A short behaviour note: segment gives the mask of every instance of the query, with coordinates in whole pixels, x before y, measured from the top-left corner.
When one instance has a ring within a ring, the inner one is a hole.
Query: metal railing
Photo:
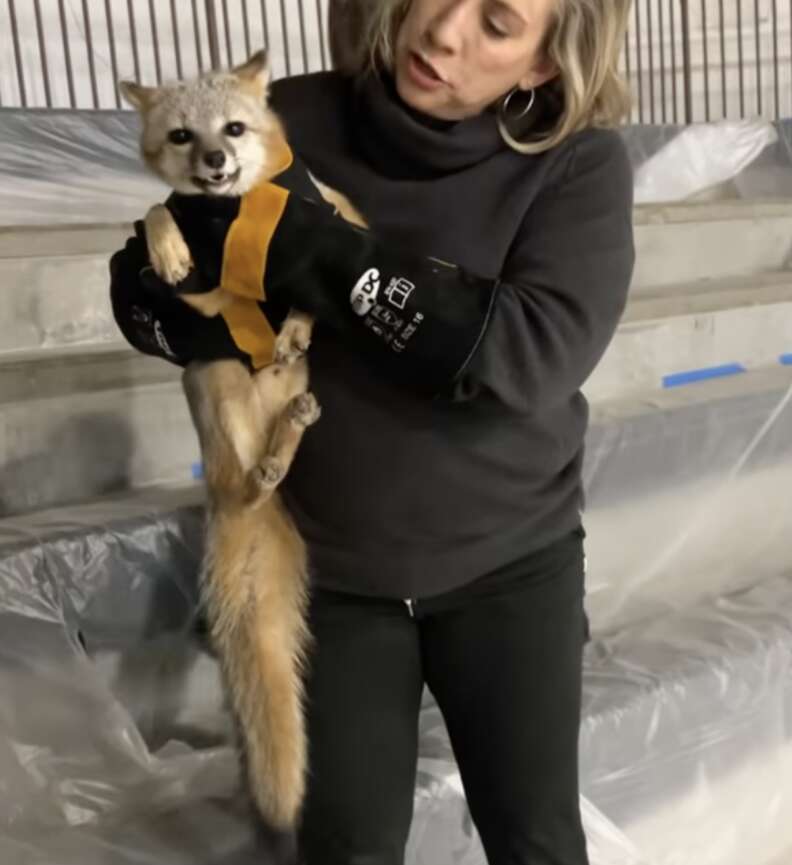
[[[122,107],[116,83],[123,77],[151,84],[241,62],[259,47],[269,47],[275,76],[328,68],[330,62],[327,44],[327,0],[123,0],[0,0],[0,105],[101,109]]]
[[[633,0],[630,28],[625,43],[622,59],[623,69],[631,84],[634,96],[633,121],[639,123],[688,123],[726,118],[763,117],[773,119],[792,117],[792,0]]]
[[[269,47],[275,77],[330,67],[332,46],[327,34],[328,5],[357,4],[359,0],[19,0],[0,0],[0,106],[107,109],[122,107],[116,83],[122,76],[151,84],[239,62],[260,46]],[[792,0],[634,0],[621,64],[634,93],[633,123],[688,123],[728,117],[792,117]]]

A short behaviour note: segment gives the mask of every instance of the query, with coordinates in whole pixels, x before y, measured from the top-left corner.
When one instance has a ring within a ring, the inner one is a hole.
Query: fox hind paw
[[[301,427],[309,427],[318,421],[321,415],[321,409],[315,397],[312,393],[304,393],[294,398],[290,403],[291,421]]]

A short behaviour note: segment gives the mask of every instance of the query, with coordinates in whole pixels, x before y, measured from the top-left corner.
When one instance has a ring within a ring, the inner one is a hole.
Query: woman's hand
[[[235,343],[222,316],[207,319],[179,298],[173,288],[158,278],[150,266],[142,223],[136,223],[136,236],[130,238],[124,248],[113,255],[110,262],[111,282],[111,301],[115,319],[123,335],[132,346],[143,353],[160,357],[182,367],[194,360],[214,360],[228,358],[247,360],[247,356]],[[193,270],[188,280],[192,280],[190,290],[201,289],[195,282],[201,277]]]

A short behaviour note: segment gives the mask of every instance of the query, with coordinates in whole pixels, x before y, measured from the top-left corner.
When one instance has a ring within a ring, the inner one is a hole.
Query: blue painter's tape
[[[740,374],[746,372],[746,368],[740,364],[734,363],[712,367],[704,368],[673,374],[663,377],[663,388],[672,388],[686,385],[697,382]]]
[[[785,354],[781,355],[779,359],[781,364],[784,365],[792,366],[792,353],[788,353],[790,354]]]
[[[191,468],[192,474],[193,479],[198,480],[203,479],[204,475],[202,463],[198,462],[192,464]]]

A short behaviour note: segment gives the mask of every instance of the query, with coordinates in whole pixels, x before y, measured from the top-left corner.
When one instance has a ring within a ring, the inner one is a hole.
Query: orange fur
[[[305,547],[275,489],[288,469],[306,427],[317,419],[319,409],[305,392],[307,369],[304,359],[288,367],[269,366],[252,377],[236,360],[190,365],[184,373],[184,387],[202,447],[209,500],[206,555],[201,583],[214,644],[219,653],[232,705],[243,733],[250,789],[261,812],[273,826],[288,828],[295,824],[304,793],[306,749],[303,726],[301,667],[309,637],[304,615],[307,596]]]
[[[241,730],[250,790],[261,814],[274,827],[288,829],[296,824],[304,795],[307,751],[303,723],[301,669],[309,639],[305,616],[307,596],[305,547],[276,490],[288,470],[305,429],[319,418],[319,409],[308,389],[308,370],[304,356],[310,342],[312,319],[293,310],[275,340],[275,362],[251,374],[236,360],[189,364],[182,381],[202,449],[208,498],[205,557],[201,583],[213,642],[219,654],[230,701]],[[192,107],[201,116],[201,98],[217,99],[217,92],[232,103],[238,89],[241,113],[255,111],[248,124],[261,145],[259,170],[246,175],[245,186],[225,193],[240,195],[281,171],[290,152],[282,125],[266,104],[267,69],[262,54],[216,80],[206,76],[196,84],[161,90],[125,84],[121,90],[141,112],[144,122],[144,154],[148,165],[175,188],[188,180],[181,174],[190,168],[186,160],[179,161],[165,145],[146,148],[145,140],[157,142],[167,136],[168,124],[183,125],[183,111]],[[162,205],[154,205],[145,221],[152,267],[170,285],[184,279],[193,262],[172,214]],[[221,314],[240,299],[221,287],[202,295],[183,295],[182,300],[208,316]],[[364,220],[342,195],[315,181],[319,191],[346,219],[364,227]],[[162,110],[172,102],[175,107],[172,122]],[[215,122],[214,112],[205,121]]]

